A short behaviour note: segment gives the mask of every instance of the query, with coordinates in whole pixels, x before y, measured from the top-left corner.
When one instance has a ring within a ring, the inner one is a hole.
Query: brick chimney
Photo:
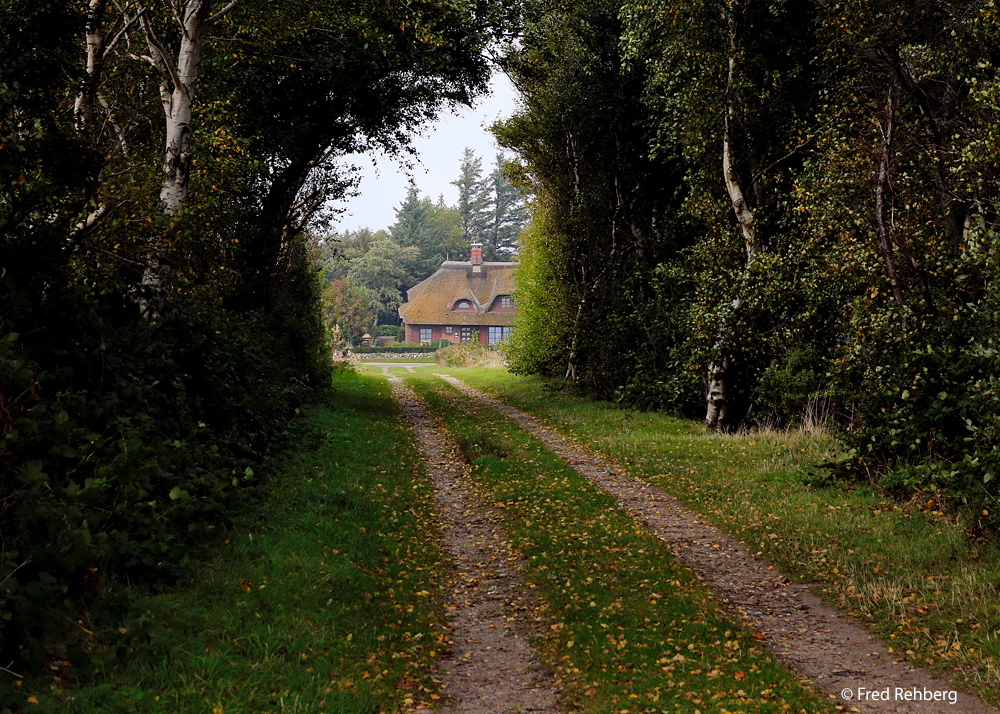
[[[473,273],[481,273],[482,269],[482,248],[481,243],[476,242],[471,244],[471,261],[473,268]]]

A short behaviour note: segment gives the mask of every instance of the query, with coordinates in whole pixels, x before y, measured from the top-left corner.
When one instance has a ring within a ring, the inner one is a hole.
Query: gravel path
[[[687,509],[664,492],[630,475],[611,461],[582,449],[529,415],[479,392],[452,376],[436,374],[467,395],[500,412],[543,441],[548,448],[609,493],[640,522],[671,546],[677,557],[691,565],[729,608],[738,613],[776,656],[850,710],[864,712],[998,714],[978,698],[889,654],[887,646],[835,609],[826,606],[811,591],[811,585],[793,583],[780,570],[752,554],[738,542]],[[941,692],[939,701],[913,701],[926,693]],[[888,691],[887,702],[880,699]]]
[[[440,714],[502,714],[517,712],[558,714],[553,678],[541,668],[533,649],[523,637],[528,627],[523,614],[529,611],[528,592],[518,572],[518,562],[494,516],[463,486],[467,467],[454,454],[454,448],[444,433],[435,426],[423,402],[398,378],[389,378],[391,389],[412,429],[431,478],[444,531],[444,544],[455,563],[447,608],[450,616],[447,628],[449,650],[440,663],[442,692],[448,700]],[[430,710],[418,710],[418,714],[430,714]]]

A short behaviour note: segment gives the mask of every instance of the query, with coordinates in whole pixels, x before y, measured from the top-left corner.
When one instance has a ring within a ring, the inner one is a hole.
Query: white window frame
[[[433,328],[419,328],[419,340],[420,344],[425,345],[429,345],[433,338]]]
[[[512,326],[490,326],[488,329],[488,345],[496,345],[508,340],[511,334]]]

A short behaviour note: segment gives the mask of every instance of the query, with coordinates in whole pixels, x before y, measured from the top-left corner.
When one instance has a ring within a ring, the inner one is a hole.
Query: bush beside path
[[[16,681],[12,688],[20,699],[15,711],[61,714],[187,712],[202,714],[241,714],[261,711],[336,714],[372,714],[410,711],[430,704],[437,687],[432,674],[444,640],[441,583],[447,568],[432,496],[416,451],[384,379],[343,372],[336,377],[333,398],[305,414],[306,435],[281,475],[267,484],[268,495],[262,507],[210,546],[216,556],[199,564],[187,584],[167,592],[120,591],[107,593],[120,610],[117,621],[103,631],[90,626],[85,652],[55,678]]]

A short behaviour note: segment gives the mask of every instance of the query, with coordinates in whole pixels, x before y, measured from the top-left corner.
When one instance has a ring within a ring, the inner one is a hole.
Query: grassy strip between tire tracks
[[[133,595],[132,626],[147,629],[149,644],[126,653],[122,661],[93,641],[92,662],[107,656],[108,666],[85,682],[82,676],[41,689],[39,683],[23,682],[22,691],[31,697],[26,712],[201,712],[217,714],[270,711],[358,714],[405,711],[430,700],[435,685],[428,674],[436,655],[441,610],[434,580],[443,569],[443,553],[434,534],[432,498],[407,431],[395,416],[395,406],[384,379],[346,373],[337,378],[333,400],[307,415],[313,430],[282,476],[270,483],[271,497],[261,512],[230,533],[213,560],[202,564],[193,582],[168,594]]]
[[[626,466],[633,473],[659,486],[799,579],[817,582],[825,599],[871,626],[887,640],[898,658],[931,668],[997,705],[1000,701],[1000,549],[996,541],[970,540],[961,522],[946,514],[931,497],[898,503],[865,486],[815,488],[808,485],[802,468],[831,456],[838,447],[830,437],[805,431],[717,435],[707,433],[699,424],[656,413],[641,413],[583,399],[545,379],[517,377],[496,368],[447,371],[525,411]]]
[[[637,525],[611,498],[545,448],[540,441],[490,409],[478,405],[427,373],[406,376],[454,435],[471,466],[478,494],[501,513],[513,545],[526,561],[526,577],[539,596],[537,645],[544,660],[557,671],[566,708],[594,712],[807,712],[834,711],[831,703],[770,656],[753,635],[744,631],[716,608],[715,601],[687,567],[677,562],[662,542]]]

